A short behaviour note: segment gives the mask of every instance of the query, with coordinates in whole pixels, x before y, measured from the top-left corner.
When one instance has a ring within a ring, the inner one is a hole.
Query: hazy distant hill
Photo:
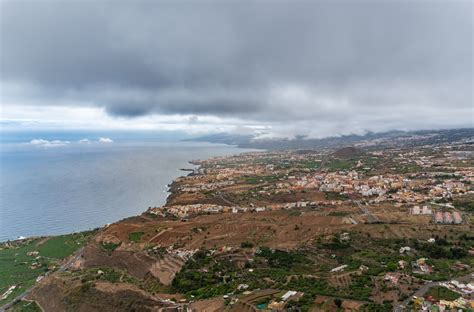
[[[332,155],[337,158],[349,158],[363,154],[361,153],[363,152],[359,149],[351,146],[352,147],[345,147],[338,150],[333,153]]]
[[[218,143],[236,145],[243,148],[255,148],[272,150],[295,149],[308,149],[335,148],[349,146],[359,146],[363,147],[378,146],[389,146],[393,145],[406,146],[419,146],[429,144],[451,142],[463,140],[474,141],[474,128],[464,128],[462,129],[436,130],[406,131],[392,131],[380,133],[374,133],[370,132],[364,135],[349,135],[319,139],[307,139],[301,136],[294,139],[257,139],[251,135],[243,135],[224,133],[209,135],[187,140],[192,141]]]
[[[225,144],[242,146],[248,144],[255,138],[251,135],[240,135],[225,133],[219,133],[217,134],[212,134],[199,137],[195,138],[187,139],[184,141],[204,142]]]

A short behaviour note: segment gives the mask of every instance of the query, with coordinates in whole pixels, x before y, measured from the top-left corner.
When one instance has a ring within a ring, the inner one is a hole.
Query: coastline
[[[201,143],[163,142],[133,144],[118,142],[108,146],[76,146],[47,149],[30,146],[26,151],[22,149],[13,150],[1,155],[4,162],[4,177],[2,185],[2,197],[0,242],[16,240],[20,238],[61,235],[89,230],[109,224],[130,216],[139,215],[149,207],[164,205],[169,194],[169,185],[176,179],[190,173],[196,167],[192,160],[236,154],[249,150],[222,144]],[[30,175],[31,169],[39,174]]]
[[[456,271],[471,270],[469,255],[474,248],[465,234],[471,229],[470,214],[462,215],[465,222],[440,224],[430,217],[414,213],[419,197],[399,197],[405,194],[417,177],[424,177],[423,184],[415,180],[420,190],[417,196],[427,196],[422,186],[432,187],[441,183],[429,177],[441,177],[446,188],[456,184],[456,194],[473,193],[461,182],[453,182],[451,173],[457,171],[448,155],[442,162],[429,161],[446,169],[445,175],[440,175],[439,166],[429,169],[420,169],[416,176],[409,167],[399,167],[395,173],[384,173],[393,165],[404,164],[405,155],[413,156],[409,148],[401,152],[397,149],[372,152],[381,158],[372,165],[372,172],[360,167],[361,159],[340,160],[341,150],[333,152],[292,151],[261,153],[245,153],[190,162],[196,169],[178,169],[180,175],[166,185],[168,194],[163,205],[118,221],[90,236],[84,248],[77,247],[73,253],[57,262],[53,272],[75,257],[77,262],[75,274],[90,277],[79,282],[59,274],[37,284],[32,280],[34,286],[31,297],[44,307],[48,307],[49,302],[63,302],[69,295],[69,290],[49,297],[49,283],[56,285],[69,285],[64,289],[75,289],[80,285],[91,285],[95,294],[102,294],[104,289],[88,282],[106,278],[109,286],[117,282],[116,273],[135,278],[122,282],[124,287],[137,287],[136,296],[143,298],[140,289],[151,274],[157,284],[145,286],[146,293],[154,295],[158,286],[166,297],[157,296],[157,301],[179,294],[173,304],[180,305],[188,304],[187,300],[204,300],[210,292],[213,298],[225,295],[240,300],[245,297],[239,293],[229,294],[237,285],[248,284],[251,292],[275,288],[281,291],[298,291],[309,294],[311,301],[329,290],[344,300],[378,304],[389,292],[379,288],[375,294],[370,291],[396,274],[408,273],[408,282],[414,287],[396,295],[394,303],[400,304],[417,289],[423,290],[425,281],[431,280],[448,282],[453,268],[440,265],[444,261],[456,260]],[[348,288],[336,288],[333,277],[352,264],[352,255],[363,258],[347,271],[357,280],[348,283],[367,283],[362,293],[354,293]],[[24,250],[23,246],[13,246],[3,255],[15,253],[32,257],[39,255],[48,258],[39,241],[25,243],[33,249]],[[323,283],[308,291],[306,284],[281,284],[273,278],[280,277],[282,282],[292,276],[305,280],[308,272]],[[401,192],[375,195],[361,204],[364,186],[375,188],[381,185],[396,187]],[[218,271],[235,278],[231,285],[228,280],[220,279],[221,275],[196,289],[186,287],[201,280],[200,272],[209,273],[209,267],[213,276]],[[278,258],[292,260],[277,265],[291,268],[282,276],[274,274],[275,262],[269,262],[277,250]],[[442,244],[443,252],[428,250],[438,238],[431,234],[436,231],[441,235],[453,235]],[[457,180],[473,177],[471,169],[466,169],[462,154],[457,164],[463,174]],[[349,197],[342,188],[337,191],[334,183],[345,184],[344,188],[355,188]],[[386,266],[389,261],[396,265],[402,256],[404,261],[400,270]],[[200,252],[194,261],[207,260],[196,266],[187,262],[196,252]],[[419,153],[413,160],[424,159],[433,152],[420,147],[426,154]],[[264,284],[249,284],[263,276],[268,277]],[[31,286],[22,282],[19,290],[11,298]],[[401,155],[397,163],[386,162],[395,155]],[[122,304],[100,299],[100,305]],[[308,263],[307,270],[302,271],[299,263]],[[456,144],[444,150],[459,150]],[[336,252],[348,258],[335,259]],[[228,265],[229,257],[239,265]],[[443,212],[449,216],[463,211]],[[90,298],[91,293],[84,293],[81,298]],[[362,157],[366,161],[372,158],[370,154]],[[327,265],[323,267],[319,266],[321,258]],[[341,161],[348,165],[341,171]],[[427,264],[424,259],[431,258],[435,259]],[[409,272],[402,270],[410,263]],[[373,254],[385,255],[374,259]],[[15,264],[9,263],[4,272]],[[396,184],[403,179],[407,184]],[[121,294],[114,292],[117,299]]]
[[[34,281],[32,280],[24,284],[26,287],[15,285],[6,292],[10,291],[16,294],[14,298],[8,300],[8,296],[0,300],[0,312],[5,311],[18,302],[25,299],[39,282],[44,278],[55,272],[63,271],[72,266],[75,261],[80,258],[85,247],[95,235],[106,229],[112,224],[118,223],[128,219],[138,217],[144,214],[148,210],[143,210],[139,215],[132,215],[98,227],[81,231],[75,231],[63,234],[55,235],[39,235],[24,237],[12,240],[0,241],[0,250],[4,248],[8,249],[12,248],[15,250],[24,246],[31,245],[35,245],[35,251],[41,243],[58,239],[79,236],[83,236],[88,238],[84,242],[69,254],[62,258],[58,258],[57,260],[60,265],[57,269],[45,272],[38,272],[34,278]],[[182,170],[182,168],[178,171],[192,171],[185,175],[180,175],[172,179],[171,183],[167,184],[167,195],[163,205],[167,205],[170,198],[173,194],[176,187],[176,180],[181,177],[188,176],[194,174],[194,169]],[[187,162],[198,169],[199,165],[192,163],[192,161]]]
[[[19,236],[14,239],[9,239],[0,241],[0,245],[5,244],[13,244],[32,240],[50,238],[61,236],[79,234],[94,231],[99,231],[107,227],[111,224],[115,223],[120,222],[127,219],[139,216],[147,211],[146,206],[144,211],[143,209],[139,214],[135,215],[131,215],[120,219],[116,219],[115,221],[101,225],[96,227],[78,231],[71,231],[64,233],[59,234],[41,235],[23,236]],[[177,168],[178,171],[187,172],[187,174],[183,174],[173,178],[170,183],[168,183],[163,191],[167,193],[166,198],[161,206],[167,205],[171,196],[173,196],[174,191],[176,188],[176,180],[182,177],[193,175],[196,169],[199,169],[199,165],[192,162],[195,160],[188,160],[187,164],[188,163],[196,168]]]

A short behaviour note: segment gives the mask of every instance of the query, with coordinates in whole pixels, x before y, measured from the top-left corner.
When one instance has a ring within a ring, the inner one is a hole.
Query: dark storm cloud
[[[472,3],[468,1],[368,1],[288,2],[280,1],[180,2],[50,1],[3,1],[1,5],[1,78],[4,85],[2,100],[27,104],[36,103],[85,103],[103,107],[112,115],[131,117],[155,113],[162,114],[209,115],[237,118],[273,125],[294,125],[290,132],[306,132],[312,121],[324,119],[334,125],[348,124],[376,131],[386,126],[418,128],[420,116],[433,117],[433,126],[464,125],[472,123],[472,25]]]

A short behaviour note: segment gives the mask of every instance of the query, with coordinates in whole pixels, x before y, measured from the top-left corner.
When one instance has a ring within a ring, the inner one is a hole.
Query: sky
[[[241,1],[120,1],[0,0],[0,126],[9,130],[37,130],[94,129],[183,131],[195,135],[223,132],[256,134],[260,137],[289,137],[302,134],[312,138],[348,134],[362,134],[368,131],[406,130],[473,127],[473,1],[357,1],[285,1],[281,0]]]

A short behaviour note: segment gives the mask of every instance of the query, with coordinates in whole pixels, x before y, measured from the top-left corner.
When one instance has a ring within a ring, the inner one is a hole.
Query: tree
[[[342,300],[339,298],[335,298],[334,300],[334,304],[339,308],[340,308],[342,304]]]

